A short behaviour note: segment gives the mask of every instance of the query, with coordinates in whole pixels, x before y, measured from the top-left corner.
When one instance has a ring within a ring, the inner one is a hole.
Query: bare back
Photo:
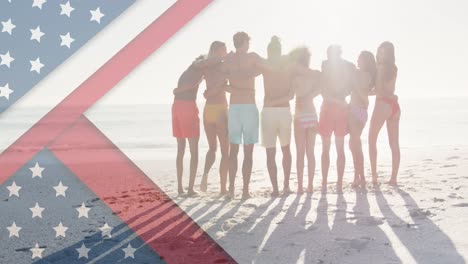
[[[345,99],[350,93],[353,88],[354,84],[354,74],[355,68],[354,64],[344,60],[340,60],[334,61],[327,60],[322,63],[323,84],[322,91],[322,95],[325,100],[329,100],[328,99],[341,102],[346,103]]]
[[[319,71],[307,69],[307,74],[302,74],[294,76],[292,84],[296,94],[295,109],[295,114],[308,113],[317,113],[313,101],[314,99],[320,92],[321,73]]]
[[[376,95],[379,97],[385,97],[392,98],[396,97],[395,92],[396,87],[397,69],[396,67],[392,68],[388,68],[392,66],[379,65],[377,69],[376,89]]]
[[[265,97],[264,100],[264,107],[289,107],[289,102],[285,102],[279,105],[274,105],[271,103],[273,100],[287,96],[290,92],[291,88],[291,75],[290,71],[286,66],[286,62],[284,58],[281,58],[281,60],[277,62],[267,60],[265,64],[270,69],[263,72],[264,88]]]
[[[209,104],[227,104],[226,94],[224,90],[227,84],[226,76],[222,70],[222,64],[220,63],[210,67],[205,70],[204,75],[206,83],[206,87],[208,91],[214,91],[217,95],[210,97],[208,97],[206,103]]]
[[[357,106],[363,108],[367,108],[369,104],[369,98],[368,100],[369,93],[372,89],[371,85],[372,79],[370,74],[359,69],[356,73],[356,85],[353,90],[351,94],[350,106],[351,105]]]
[[[261,73],[257,73],[258,67],[256,66],[260,63],[261,59],[256,53],[234,53],[227,56],[223,65],[223,69],[229,81],[229,85],[233,91],[230,97],[230,104],[255,104],[255,77]],[[238,93],[235,91],[241,91]]]

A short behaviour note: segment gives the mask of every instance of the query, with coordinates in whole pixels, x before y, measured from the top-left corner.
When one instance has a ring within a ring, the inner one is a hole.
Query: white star
[[[131,246],[130,243],[129,243],[127,247],[122,249],[124,251],[125,255],[124,259],[128,258],[128,257],[132,258],[136,258],[134,256],[134,254],[136,250],[136,249]]]
[[[11,21],[11,17],[8,21],[2,22],[1,22],[3,26],[2,31],[2,32],[6,32],[11,35],[12,35],[12,30],[16,27]]]
[[[40,259],[42,259],[42,253],[45,249],[39,247],[38,243],[36,243],[35,247],[30,249],[30,250],[32,253],[32,259],[35,259],[36,257]]]
[[[56,197],[61,196],[66,197],[65,191],[69,188],[68,187],[63,185],[61,181],[60,181],[58,185],[53,187],[55,189],[56,193]]]
[[[37,8],[42,9],[42,5],[48,1],[46,0],[33,0],[32,8],[33,7],[39,7]]]
[[[99,6],[96,10],[90,10],[91,14],[91,18],[90,21],[97,21],[95,22],[99,23],[101,22],[101,18],[104,16],[105,16],[100,10]]]
[[[32,218],[37,217],[42,218],[42,213],[44,210],[45,209],[41,207],[37,204],[39,203],[36,203],[35,207],[29,209],[32,211]]]
[[[68,227],[64,226],[63,225],[61,221],[58,226],[54,227],[54,229],[56,232],[56,238],[61,236],[65,238],[66,237],[65,233],[68,229]]]
[[[41,32],[39,25],[36,29],[32,29],[30,30],[31,34],[31,40],[35,40],[40,43],[41,39],[41,38],[44,34],[45,33]]]
[[[30,61],[31,65],[31,69],[30,70],[31,72],[34,71],[38,73],[39,75],[40,73],[41,68],[45,66],[45,65],[40,62],[40,58],[39,57],[34,61]]]
[[[12,61],[14,61],[14,58],[10,56],[9,50],[7,53],[2,55],[0,53],[0,58],[1,60],[0,65],[5,65],[9,68]]]
[[[69,32],[65,35],[60,35],[62,41],[61,42],[61,46],[68,46],[66,47],[70,48],[72,42],[74,42],[74,39],[71,37]]]
[[[77,210],[79,214],[78,218],[84,217],[88,218],[88,212],[92,209],[87,207],[86,207],[84,203],[84,201],[81,206],[78,208],[75,209]]]
[[[110,238],[112,237],[111,234],[111,232],[113,228],[111,227],[106,223],[105,222],[104,226],[100,227],[99,229],[100,229],[102,233],[102,237],[105,237],[106,236]]]
[[[90,249],[85,247],[84,242],[81,247],[76,249],[77,250],[79,254],[78,259],[83,258],[81,257],[88,258],[88,254],[90,250]]]
[[[16,226],[16,222],[13,222],[13,223],[10,227],[6,227],[9,232],[9,236],[10,238],[14,236],[18,238],[19,238],[19,231],[23,228]]]
[[[61,12],[60,15],[65,15],[69,17],[71,16],[71,13],[74,9],[70,4],[69,0],[66,4],[60,4],[61,8]]]
[[[0,86],[0,97],[5,97],[8,101],[9,99],[10,94],[14,92],[14,91],[9,88],[9,84],[8,83],[4,86]]]
[[[7,188],[9,191],[10,192],[9,196],[10,198],[13,194],[14,195],[18,197],[19,197],[19,191],[22,187],[21,186],[17,186],[15,182],[13,181],[12,185],[8,186]]]
[[[41,167],[40,167],[38,163],[36,162],[35,166],[30,168],[30,169],[32,172],[32,178],[37,177],[42,178],[42,171],[45,169]]]

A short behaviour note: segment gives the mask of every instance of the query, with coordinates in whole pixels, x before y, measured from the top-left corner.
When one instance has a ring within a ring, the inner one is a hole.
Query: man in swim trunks
[[[335,142],[337,153],[337,171],[338,175],[337,186],[337,192],[341,193],[345,165],[344,138],[348,132],[348,106],[345,98],[350,95],[355,83],[354,79],[356,67],[351,63],[341,58],[341,47],[332,45],[327,50],[327,55],[328,59],[322,63],[322,93],[323,101],[320,114],[319,123],[319,130],[322,140],[322,155],[321,159],[322,175],[322,192],[326,192],[327,188],[327,180],[330,161],[329,155],[331,143],[331,135],[335,134]]]
[[[198,63],[204,58],[200,57],[183,72],[179,79],[177,88],[174,89],[174,101],[172,107],[172,121],[173,135],[177,140],[177,157],[176,162],[178,186],[178,193],[183,195],[184,191],[182,184],[183,162],[186,146],[186,141],[188,141],[191,155],[190,164],[190,174],[188,192],[188,196],[196,195],[194,188],[194,184],[198,163],[198,146],[200,131],[200,122],[198,114],[198,109],[196,103],[196,99],[199,86],[203,78],[203,71],[198,67]]]
[[[267,166],[273,188],[272,197],[279,196],[277,177],[277,169],[275,156],[276,154],[276,140],[279,138],[283,155],[283,161],[282,161],[284,176],[284,185],[283,194],[288,195],[290,192],[289,182],[291,169],[291,152],[290,148],[292,119],[289,102],[294,96],[291,86],[291,77],[290,70],[287,69],[287,62],[286,58],[282,56],[281,44],[278,37],[273,36],[267,49],[268,57],[265,63],[269,69],[262,72],[264,81],[264,106],[261,115],[261,121],[262,143],[266,149],[267,161]]]
[[[250,199],[249,189],[249,185],[252,169],[254,144],[258,142],[259,124],[259,115],[255,100],[255,77],[261,73],[257,71],[258,65],[262,63],[262,59],[255,53],[248,53],[250,37],[244,32],[238,32],[233,36],[233,40],[236,51],[228,55],[223,64],[223,69],[229,81],[229,87],[227,90],[230,94],[230,103],[228,115],[228,131],[230,143],[230,151],[229,158],[230,162],[229,169],[229,192],[232,199],[235,195],[234,191],[235,177],[237,172],[239,145],[244,144],[244,160],[242,165],[243,183],[243,199]]]

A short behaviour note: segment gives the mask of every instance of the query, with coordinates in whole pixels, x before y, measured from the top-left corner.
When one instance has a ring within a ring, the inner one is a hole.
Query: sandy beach
[[[294,195],[273,199],[269,197],[271,186],[266,169],[263,149],[257,147],[251,186],[252,199],[244,201],[240,200],[241,177],[237,178],[237,199],[229,200],[219,197],[219,181],[216,166],[211,170],[209,191],[194,198],[178,197],[176,191],[175,171],[167,166],[171,159],[158,159],[157,163],[141,161],[140,165],[150,176],[161,188],[229,253],[240,263],[465,263],[468,258],[468,241],[465,235],[465,222],[468,215],[468,148],[452,147],[433,149],[404,149],[398,189],[383,184],[376,188],[368,186],[367,190],[354,190],[349,186],[352,179],[352,169],[349,159],[345,174],[346,186],[343,195],[337,195],[334,189],[334,166],[331,171],[328,194],[323,195],[319,192],[320,170],[316,171],[314,194]],[[381,153],[379,170],[382,182],[389,178],[390,158]],[[296,173],[293,166],[291,186],[294,191],[297,186]],[[282,174],[279,173],[279,182],[282,183]]]

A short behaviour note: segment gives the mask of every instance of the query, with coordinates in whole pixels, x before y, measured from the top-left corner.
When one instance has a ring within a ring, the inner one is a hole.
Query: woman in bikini
[[[200,190],[206,193],[208,182],[208,174],[215,161],[217,148],[217,141],[219,141],[221,152],[221,158],[219,170],[221,187],[220,190],[221,195],[227,194],[227,188],[226,188],[229,164],[229,143],[227,127],[227,103],[225,90],[227,83],[225,74],[222,71],[222,60],[227,54],[225,42],[216,41],[211,44],[208,56],[207,61],[211,61],[210,65],[204,70],[204,75],[207,89],[204,94],[206,101],[204,112],[204,119],[203,121],[209,147],[205,161],[204,173],[201,181]]]
[[[297,152],[297,161],[296,161],[298,181],[298,194],[304,193],[303,185],[304,163],[304,157],[307,156],[308,178],[308,185],[306,192],[313,192],[313,182],[315,170],[315,161],[314,150],[318,124],[318,120],[316,110],[313,101],[316,96],[320,94],[319,83],[320,85],[320,72],[309,68],[310,60],[310,51],[306,48],[297,48],[289,54],[293,64],[293,70],[292,85],[295,97],[294,133]]]
[[[354,180],[352,186],[356,187],[360,186],[365,188],[364,164],[364,160],[362,148],[361,137],[362,132],[368,119],[368,113],[367,111],[369,103],[368,96],[373,89],[375,84],[376,72],[376,64],[374,56],[370,51],[362,51],[358,58],[358,69],[356,72],[356,84],[351,94],[351,97],[349,105],[349,118],[348,122],[350,137],[349,145],[352,153],[354,165]]]
[[[386,122],[388,136],[392,155],[392,171],[391,178],[388,183],[392,185],[397,185],[397,177],[400,161],[399,133],[400,109],[398,102],[398,98],[395,94],[395,87],[398,69],[395,64],[394,45],[389,42],[383,42],[379,47],[377,51],[377,73],[375,89],[376,97],[375,105],[370,124],[369,137],[369,153],[371,165],[373,183],[377,185],[377,137],[382,127]]]

